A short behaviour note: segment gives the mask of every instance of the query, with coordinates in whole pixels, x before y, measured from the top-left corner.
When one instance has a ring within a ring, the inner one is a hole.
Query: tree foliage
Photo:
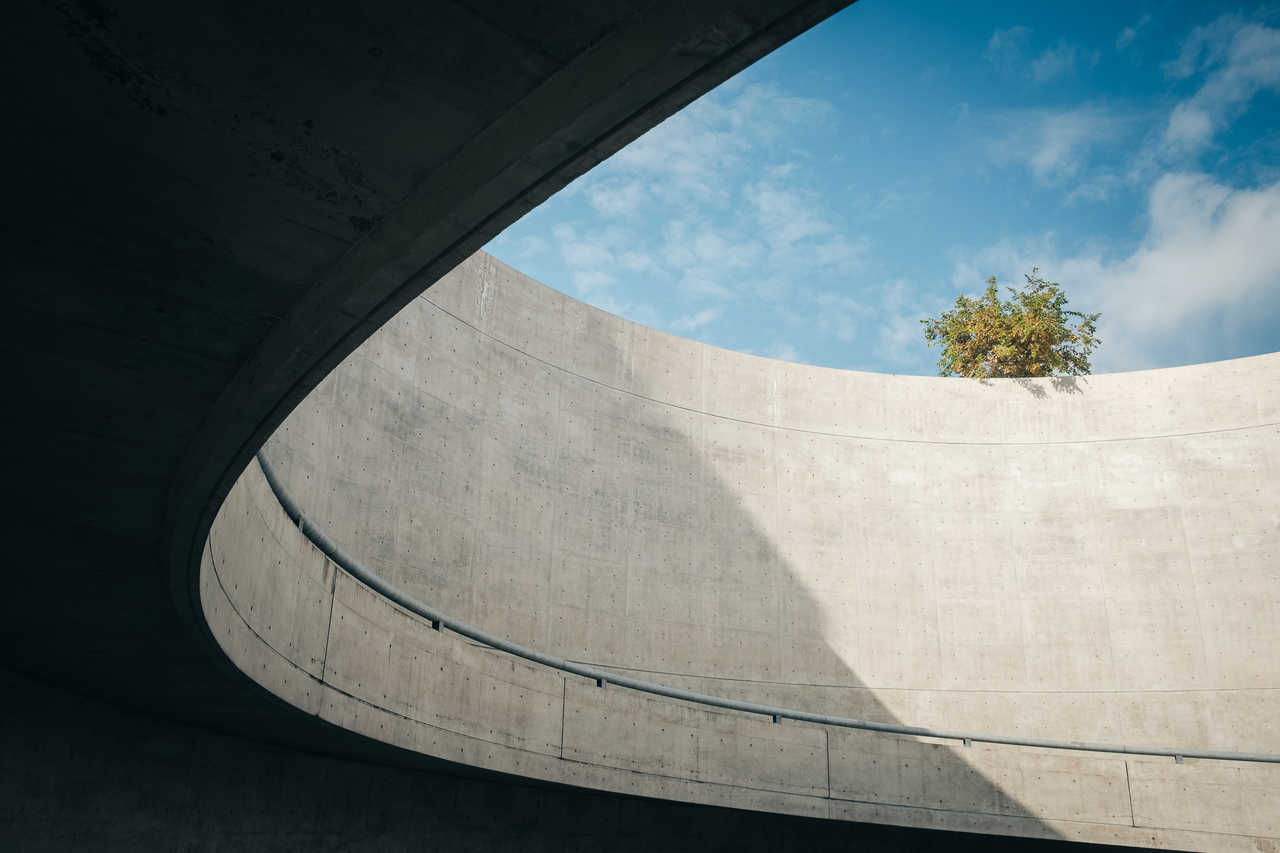
[[[962,295],[957,298],[954,309],[943,313],[940,317],[921,320],[929,346],[940,343],[943,349],[938,363],[940,376],[956,375],[973,378],[1004,377],[1038,377],[1088,374],[1090,370],[1089,354],[1100,342],[1096,335],[1096,322],[1100,316],[1066,309],[1068,301],[1059,284],[1040,278],[1038,268],[1033,268],[1024,290],[1009,289],[1012,298],[1006,303],[999,298],[995,277],[988,278],[986,293],[975,300]]]

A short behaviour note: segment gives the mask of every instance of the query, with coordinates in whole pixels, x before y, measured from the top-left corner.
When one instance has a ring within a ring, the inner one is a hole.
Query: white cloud
[[[843,189],[847,208],[857,213],[857,217],[860,222],[874,222],[922,213],[929,199],[927,192],[922,191],[908,179],[901,182],[911,189],[885,188],[872,182],[863,185],[852,184]]]
[[[609,273],[598,269],[579,269],[571,272],[570,277],[580,295],[587,296],[617,283],[616,277]]]
[[[660,254],[666,274],[674,278],[683,293],[690,296],[728,301],[735,297],[735,284],[742,279],[744,272],[759,263],[763,250],[761,244],[731,230],[718,229],[705,222],[694,223],[681,219],[668,222],[663,229],[663,240]]]
[[[617,258],[609,243],[616,241],[617,234],[605,232],[589,235],[580,234],[574,226],[562,222],[551,230],[557,242],[560,253],[569,271],[569,276],[579,295],[590,296],[617,283],[616,272],[618,265]]]
[[[1199,89],[1172,110],[1162,140],[1166,154],[1175,156],[1195,153],[1209,144],[1215,135],[1246,110],[1250,101],[1261,91],[1280,92],[1280,30],[1245,21],[1236,15],[1225,15],[1208,25],[1196,29],[1183,45],[1178,59],[1164,66],[1168,75],[1176,79],[1186,79],[1200,72],[1206,75]]]
[[[644,272],[653,269],[655,265],[653,257],[646,253],[634,251],[624,251],[619,256],[619,260],[623,268],[632,272]]]
[[[723,276],[714,270],[709,271],[705,268],[694,268],[682,272],[677,281],[677,285],[681,293],[688,297],[704,299],[712,299],[727,302],[736,298],[737,292],[724,284]]]
[[[592,296],[591,301],[597,308],[640,324],[651,327],[661,327],[661,317],[656,309],[649,304],[627,300],[620,300],[607,293]]]
[[[1229,188],[1202,174],[1168,174],[1156,183],[1149,198],[1150,228],[1140,248],[1129,258],[1107,271],[1108,283],[1102,305],[1121,318],[1138,336],[1167,335],[1187,326],[1207,312],[1234,308],[1246,311],[1250,297],[1280,286],[1280,182],[1257,190]]]
[[[984,59],[1005,74],[1021,73],[1025,67],[1033,30],[1024,26],[1014,26],[995,30],[989,40],[983,54]],[[1100,55],[1095,51],[1086,52],[1062,38],[1057,44],[1042,51],[1030,63],[1029,70],[1034,82],[1038,84],[1049,82],[1074,72],[1078,63],[1093,65],[1097,63]]]
[[[816,214],[814,206],[801,198],[800,193],[767,183],[758,183],[744,188],[744,195],[753,208],[767,239],[775,245],[788,247],[803,240],[832,233],[834,227]]]
[[[982,57],[1005,73],[1011,71],[1021,60],[1031,34],[1031,29],[1025,26],[1013,26],[1008,28],[995,30],[989,40]]]
[[[821,337],[832,338],[844,344],[856,344],[866,350],[868,360],[863,367],[908,372],[929,372],[932,358],[924,343],[920,322],[931,309],[943,310],[943,303],[933,295],[922,291],[906,278],[895,278],[866,284],[845,292],[829,291],[818,293],[809,306],[809,312],[800,315],[797,325]]]
[[[890,217],[910,224],[935,188],[922,181],[841,178],[841,187],[829,186],[801,141],[831,121],[832,104],[793,96],[774,87],[731,81],[660,125],[567,189],[577,212],[543,243],[522,247],[565,262],[555,275],[595,305],[643,322],[690,334],[722,334],[753,313],[768,317],[771,331],[757,337],[760,352],[793,360],[816,340],[864,346],[879,369],[926,370],[937,353],[924,347],[918,319],[950,305],[907,281],[870,279],[875,261],[861,232],[894,234],[870,224]],[[1121,252],[1107,244],[1068,249],[1052,232],[1018,244],[999,244],[955,262],[956,283],[973,294],[991,272],[1016,285],[1034,263],[1066,286],[1076,308],[1102,311],[1102,345],[1094,364],[1100,371],[1190,360],[1184,342],[1226,332],[1234,318],[1256,316],[1258,304],[1280,305],[1277,208],[1280,182],[1245,190],[1189,171],[1187,154],[1203,150],[1260,92],[1278,90],[1276,30],[1227,15],[1193,33],[1166,70],[1171,94],[1141,102],[1111,100],[993,114],[959,104],[945,115],[1000,165],[1019,167],[1010,178],[1050,206],[1146,196],[1147,232]],[[1027,27],[1011,27],[993,32],[983,56],[997,68],[1043,84],[1069,75],[1097,61],[1097,53],[1066,42],[1038,43]],[[1152,49],[1145,15],[1116,36],[1116,50]],[[626,303],[625,294],[662,291],[662,318],[651,306]],[[873,137],[886,123],[874,113],[858,119],[858,132]],[[1132,211],[1119,207],[1101,212],[1125,231]],[[920,275],[919,267],[894,263],[878,269]]]
[[[1030,110],[1015,112],[997,121],[1005,130],[1004,135],[991,143],[990,152],[997,164],[1012,161],[1026,165],[1040,184],[1058,185],[1075,180],[1096,185],[1090,190],[1082,190],[1079,199],[1103,198],[1116,187],[1117,181],[1100,173],[1094,161],[1102,149],[1113,147],[1129,138],[1142,126],[1145,117],[1138,111],[1094,104],[1087,104],[1063,110]]]
[[[1124,190],[1149,186],[1170,168],[1187,169],[1193,157],[1211,143],[1214,137],[1244,112],[1255,95],[1264,91],[1280,92],[1280,31],[1228,15],[1197,29],[1186,39],[1176,60],[1165,65],[1166,75],[1180,80],[1203,76],[1196,91],[1170,108],[1143,108],[1125,104],[1086,104],[1059,110],[1020,110],[995,119],[994,126],[1004,132],[989,143],[989,151],[995,164],[1023,163],[1041,185],[1064,187],[1066,204],[1105,202]],[[1147,139],[1129,152],[1121,153],[1125,144],[1134,144],[1141,135]]]
[[[789,362],[795,362],[800,361],[800,356],[796,348],[792,344],[785,342],[779,341],[773,343],[767,351],[768,357]]]
[[[844,343],[849,343],[854,340],[860,326],[872,311],[872,307],[855,298],[836,292],[820,292],[815,299],[817,310],[813,325],[820,334],[833,337]]]
[[[682,331],[694,331],[702,328],[718,320],[722,315],[722,308],[707,308],[690,315],[685,315],[673,321],[671,325],[671,329]]]
[[[729,104],[727,114],[730,124],[736,129],[760,126],[765,137],[771,139],[785,132],[785,127],[789,125],[803,125],[814,126],[831,117],[835,111],[833,105],[821,99],[790,95],[772,86],[756,84],[744,87],[740,96]]]
[[[614,267],[614,255],[604,246],[587,242],[564,242],[561,247],[562,254],[566,262],[572,267]]]
[[[821,267],[852,267],[864,252],[865,246],[849,239],[826,215],[820,198],[815,195],[765,182],[744,186],[743,194],[754,212],[762,238],[768,244],[773,261]]]
[[[545,254],[551,246],[543,237],[533,234],[526,235],[519,237],[509,237],[505,232],[493,241],[493,245],[501,250],[510,257],[518,261],[529,262]]]
[[[920,367],[922,358],[929,358],[922,346],[924,340],[920,320],[925,317],[928,300],[906,279],[896,279],[885,282],[879,289],[879,307],[875,313],[876,323],[876,353],[881,364],[887,367],[903,366],[912,368]]]
[[[924,339],[919,315],[898,313],[883,317],[877,329],[877,341],[876,354],[882,363],[889,365],[915,365],[920,359]]]
[[[1065,203],[1071,205],[1081,202],[1092,203],[1100,203],[1108,201],[1120,191],[1129,187],[1131,182],[1126,178],[1118,174],[1103,170],[1098,170],[1091,176],[1072,187],[1066,196]]]
[[[1103,342],[1093,362],[1098,370],[1124,370],[1198,360],[1198,352],[1215,350],[1205,342],[1222,342],[1233,326],[1259,321],[1258,311],[1280,311],[1280,213],[1280,181],[1254,190],[1228,187],[1203,174],[1169,173],[1157,180],[1148,197],[1148,229],[1134,251],[1112,258],[1094,250],[1066,256],[1055,253],[1052,233],[1027,246],[996,245],[956,264],[956,284],[973,290],[988,274],[997,273],[1006,281],[1021,281],[1021,274],[1038,264],[1044,276],[1061,282],[1072,300],[1070,308],[1103,312],[1098,331]]]
[[[1076,46],[1060,41],[1057,45],[1044,51],[1032,62],[1031,69],[1033,78],[1036,83],[1045,83],[1074,72],[1078,60],[1097,62],[1097,58],[1095,54],[1082,55]]]
[[[590,185],[585,191],[588,201],[597,212],[606,216],[626,216],[635,213],[644,202],[647,192],[642,182],[637,180],[621,182],[608,182]]]
[[[610,161],[611,165],[651,179],[650,191],[667,203],[698,202],[704,204],[727,204],[732,194],[731,183],[723,178],[726,171],[740,167],[766,166],[750,161],[761,145],[770,145],[787,136],[790,128],[800,125],[812,127],[834,115],[834,107],[826,101],[789,95],[772,86],[754,84],[743,87],[727,98],[706,97],[672,116],[623,149]]]
[[[1131,45],[1135,40],[1140,30],[1151,21],[1151,15],[1143,14],[1137,23],[1132,26],[1123,28],[1116,39],[1116,47],[1117,51],[1122,51]]]
[[[717,268],[728,271],[750,267],[759,259],[760,247],[756,243],[738,241],[714,228],[705,227],[692,234],[691,251],[701,265]]]
[[[1040,181],[1047,181],[1073,176],[1080,172],[1085,159],[1091,148],[1107,137],[1105,133],[1117,122],[1116,117],[1098,108],[1084,107],[1063,112],[1049,113],[1042,116],[1037,129],[1037,138],[1027,163]]]
[[[617,153],[611,162],[626,171],[655,178],[660,182],[654,189],[658,194],[673,198],[699,199],[705,201],[725,192],[716,179],[717,169],[737,163],[743,155],[745,142],[726,128],[718,127],[716,118],[693,106],[672,116]]]
[[[1185,79],[1205,67],[1221,63],[1233,36],[1246,23],[1239,14],[1227,14],[1221,16],[1209,24],[1195,28],[1181,45],[1178,58],[1163,65],[1164,74],[1173,79]]]
[[[790,334],[803,306],[812,306],[814,295],[842,285],[842,279],[862,262],[866,242],[848,235],[848,201],[815,185],[806,165],[814,155],[795,143],[807,133],[820,132],[835,113],[832,105],[820,99],[798,98],[769,85],[735,85],[732,81],[667,120],[569,188],[589,214],[554,228],[552,242],[565,270],[556,274],[575,288],[578,296],[605,310],[621,309],[624,295],[641,287],[663,290],[671,303],[663,305],[668,331],[696,334],[723,330],[717,322],[745,299],[772,313],[780,339]],[[883,210],[901,202],[899,196],[879,194],[878,203]],[[780,340],[790,348],[769,351],[783,358],[796,358],[795,346]],[[638,322],[661,319],[651,309],[646,315],[627,314]],[[823,334],[837,334],[837,326],[827,325]],[[805,314],[804,329],[812,329],[811,315]]]

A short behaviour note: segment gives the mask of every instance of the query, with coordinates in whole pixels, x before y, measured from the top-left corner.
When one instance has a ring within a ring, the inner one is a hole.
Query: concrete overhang
[[[22,2],[7,12],[4,60],[11,216],[5,274],[11,328],[3,343],[11,385],[5,444],[15,499],[6,515],[11,567],[2,606],[8,665],[38,678],[141,710],[269,737],[276,730],[326,749],[325,732],[295,725],[298,717],[216,662],[191,586],[205,533],[231,483],[267,435],[326,373],[409,300],[533,206],[673,112],[772,49],[846,5],[846,0],[743,0],[582,3],[442,2],[344,6],[293,2],[199,8],[154,2],[60,2]]]

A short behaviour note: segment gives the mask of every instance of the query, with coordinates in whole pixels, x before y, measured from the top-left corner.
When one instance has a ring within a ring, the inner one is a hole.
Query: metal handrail
[[[362,583],[408,610],[428,620],[434,629],[451,631],[485,645],[546,666],[594,680],[599,688],[611,684],[643,692],[705,705],[769,717],[776,723],[786,719],[854,729],[958,741],[968,745],[975,742],[1050,749],[1171,757],[1180,763],[1184,758],[1271,763],[1280,763],[1280,754],[1203,751],[1042,739],[941,730],[839,717],[712,696],[637,679],[614,672],[574,662],[520,645],[453,618],[419,601],[373,573],[347,554],[303,513],[260,449],[257,460],[270,487],[289,518],[296,523],[303,535],[333,562]]]

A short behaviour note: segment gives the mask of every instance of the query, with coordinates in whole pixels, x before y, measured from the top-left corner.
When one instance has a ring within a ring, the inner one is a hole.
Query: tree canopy
[[[1096,322],[1100,316],[1066,309],[1068,300],[1060,284],[1042,279],[1034,267],[1023,290],[1008,289],[1012,297],[1007,303],[999,298],[995,276],[989,277],[984,295],[975,299],[960,295],[952,310],[922,321],[925,336],[930,346],[940,342],[939,375],[977,378],[1000,377],[1038,377],[1088,374],[1090,370],[1089,354],[1100,342],[1096,335]]]

